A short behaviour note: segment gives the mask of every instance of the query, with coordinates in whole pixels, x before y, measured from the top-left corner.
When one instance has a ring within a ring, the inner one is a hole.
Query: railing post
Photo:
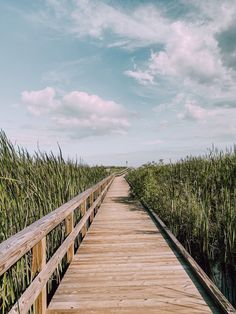
[[[32,249],[32,276],[41,271],[46,264],[46,237],[45,237],[35,245]],[[34,304],[34,312],[37,314],[46,314],[47,304],[47,302],[46,285],[45,285]]]
[[[85,200],[81,205],[81,211],[82,217],[85,215],[86,211],[86,205],[87,201]],[[85,223],[81,231],[82,236],[83,238],[86,234],[87,230],[87,224]]]
[[[90,206],[91,207],[93,205],[94,201],[94,192],[92,192],[90,196],[90,202],[89,200]],[[93,211],[90,216],[90,223],[92,223],[94,216],[94,211]]]
[[[99,197],[102,193],[102,189],[103,191],[102,186],[103,185],[100,185],[99,190]],[[101,205],[102,201],[102,196],[99,203],[99,207]]]
[[[68,235],[73,231],[74,227],[74,221],[73,216],[74,212],[70,213],[66,218],[65,221],[66,231],[66,235]],[[67,262],[70,263],[71,263],[72,260],[74,256],[74,242],[70,247],[67,252]]]
[[[102,184],[101,188],[101,192],[103,192],[106,186],[106,182]],[[105,197],[105,195],[104,193],[101,199],[101,203],[104,199]]]
[[[97,190],[95,190],[94,193],[94,201],[96,201],[97,197]],[[97,211],[97,205],[94,209],[94,217],[96,215]]]
[[[95,194],[96,200],[99,198],[100,194],[99,195],[100,189],[101,188],[97,188],[97,191],[96,189]],[[99,202],[95,209],[95,214],[97,214],[100,203],[99,205]]]

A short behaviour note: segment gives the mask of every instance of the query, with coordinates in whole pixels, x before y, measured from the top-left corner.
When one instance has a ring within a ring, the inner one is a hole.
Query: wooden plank
[[[110,313],[111,309],[116,308],[117,312],[115,313],[120,313],[125,308],[132,308],[134,313],[136,313],[140,307],[142,310],[140,313],[144,314],[149,313],[149,308],[155,309],[156,313],[163,313],[163,310],[166,310],[166,313],[196,313],[200,314],[213,313],[209,309],[206,304],[199,303],[193,298],[179,298],[175,296],[172,300],[170,297],[168,302],[167,297],[156,297],[150,298],[139,296],[134,297],[130,299],[126,299],[125,296],[122,298],[113,300],[108,298],[107,300],[100,300],[98,296],[97,299],[91,300],[69,300],[66,309],[65,306],[65,299],[54,303],[55,308],[49,308],[49,313],[61,313],[59,312],[65,313],[70,312],[70,308],[77,311],[74,313],[86,313],[86,311],[90,311],[90,313],[96,313],[102,310],[104,314],[106,313]]]
[[[213,309],[202,296],[186,271],[187,265],[182,265],[148,215],[141,206],[128,199],[129,187],[124,178],[116,176],[93,222],[54,296],[49,306],[48,313],[104,313],[208,313],[212,313]]]
[[[64,204],[52,212],[42,218],[8,239],[0,244],[0,276],[5,272],[25,254],[53,229],[60,223],[82,203],[83,203],[86,198],[88,198],[91,193],[106,182],[112,180],[115,175],[111,175],[104,179],[97,184],[83,192],[68,202]]]
[[[105,307],[95,308],[97,309],[91,308],[74,309],[66,310],[62,309],[54,310],[48,310],[47,313],[50,314],[172,314],[170,313],[179,314],[205,314],[202,311],[194,308],[188,307],[182,308],[180,305],[174,306],[171,304],[168,305],[170,306],[164,305],[160,302],[157,306],[149,306],[147,310],[147,306],[141,304],[132,306],[131,305],[127,306],[118,307],[117,305],[113,307],[111,305],[109,308]],[[144,302],[142,303],[145,303],[145,299]]]

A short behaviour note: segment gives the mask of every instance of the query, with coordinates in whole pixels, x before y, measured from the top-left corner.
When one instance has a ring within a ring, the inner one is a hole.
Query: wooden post
[[[94,192],[92,192],[90,196],[90,202],[89,200],[90,206],[91,207],[93,205],[94,201]],[[94,211],[93,211],[90,216],[90,223],[92,223],[94,216]]]
[[[86,202],[87,204],[86,199],[81,205],[81,212],[82,216],[84,216],[86,212]],[[86,234],[87,230],[87,224],[85,223],[81,231],[82,235],[83,238]]]
[[[41,241],[36,244],[32,249],[32,276],[41,271],[46,264],[46,237],[44,237]],[[47,306],[47,302],[46,285],[45,285],[34,304],[34,310],[36,314],[46,314]]]
[[[98,199],[100,194],[99,195],[100,189],[99,187],[95,192],[96,197],[96,201]],[[97,213],[100,203],[99,205],[99,202],[95,209],[95,213]]]
[[[97,190],[95,190],[94,193],[94,201],[96,201],[98,193],[97,194]],[[96,215],[97,211],[97,205],[94,210],[94,215]]]
[[[73,212],[69,214],[65,220],[66,231],[66,235],[70,234],[73,230],[74,229],[74,225]],[[70,264],[74,256],[74,242],[70,247],[67,252],[67,262]]]
[[[106,182],[102,184],[102,193],[106,187],[107,182]],[[105,196],[105,194],[103,194],[101,201],[102,202],[104,200]]]
[[[104,182],[101,186],[101,194],[103,192],[104,188]],[[101,204],[103,200],[103,196],[101,199]]]

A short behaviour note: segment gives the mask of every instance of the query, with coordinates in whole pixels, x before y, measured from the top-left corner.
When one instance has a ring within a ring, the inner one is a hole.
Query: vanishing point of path
[[[212,311],[186,272],[187,266],[180,263],[178,256],[171,249],[157,227],[143,208],[129,198],[129,186],[123,177],[116,177],[113,182],[78,251],[68,269],[48,308],[48,313],[94,314],[123,313],[129,314],[168,313],[212,313]]]

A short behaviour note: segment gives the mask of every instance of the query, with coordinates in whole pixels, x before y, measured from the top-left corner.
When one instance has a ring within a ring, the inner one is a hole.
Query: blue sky
[[[236,139],[236,0],[217,0],[201,1],[185,0],[127,1],[49,0],[30,1],[0,0],[0,126],[13,142],[28,148],[32,152],[39,147],[43,150],[56,152],[58,142],[66,156],[82,158],[87,162],[93,164],[111,164],[124,165],[126,160],[132,165],[136,166],[152,160],[175,160],[185,156],[205,153],[213,144],[222,149],[233,146]]]

